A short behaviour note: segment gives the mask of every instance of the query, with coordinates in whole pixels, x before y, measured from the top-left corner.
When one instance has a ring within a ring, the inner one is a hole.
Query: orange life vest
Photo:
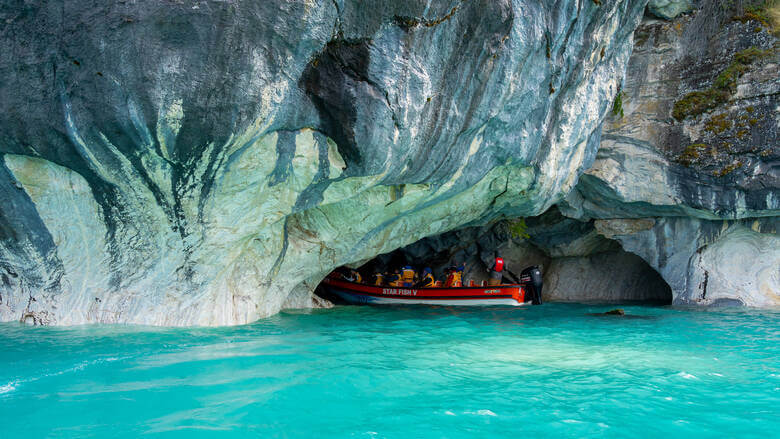
[[[458,287],[462,286],[462,273],[459,271],[450,271],[447,278],[445,285],[447,287]]]
[[[406,286],[413,286],[414,282],[415,275],[415,271],[409,267],[404,267],[402,271],[402,276],[403,285]]]
[[[462,272],[460,271],[456,271],[453,276],[453,282],[452,286],[454,287],[458,287],[462,286]]]

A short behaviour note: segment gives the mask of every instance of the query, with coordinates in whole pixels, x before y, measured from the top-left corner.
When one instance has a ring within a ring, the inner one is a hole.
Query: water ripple
[[[697,311],[668,308],[626,307],[627,313],[649,317],[645,319],[598,318],[586,314],[607,310],[598,306],[548,305],[526,309],[385,308],[345,307],[302,313],[285,313],[250,325],[228,328],[158,328],[107,326],[68,328],[31,328],[9,324],[0,324],[0,403],[4,417],[3,437],[41,436],[80,437],[136,437],[142,435],[268,437],[451,437],[687,437],[772,437],[780,427],[780,324],[780,312],[752,310]]]

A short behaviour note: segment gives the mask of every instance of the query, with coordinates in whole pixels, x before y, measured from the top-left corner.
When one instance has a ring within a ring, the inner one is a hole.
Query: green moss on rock
[[[710,88],[704,91],[697,91],[686,94],[683,98],[675,102],[672,114],[675,119],[681,121],[690,116],[701,114],[720,105],[728,100],[731,94],[728,91]]]
[[[732,121],[728,119],[728,115],[726,113],[722,113],[711,117],[705,124],[705,130],[713,133],[714,134],[720,134],[726,131],[732,127]]]
[[[624,116],[623,105],[622,96],[623,98],[623,92],[619,91],[617,94],[613,103],[613,107],[612,112],[614,116],[621,118]]]
[[[699,158],[701,154],[709,148],[707,144],[698,143],[696,144],[691,144],[678,156],[677,161],[685,166],[690,166],[695,160]]]
[[[679,121],[691,116],[699,115],[728,101],[735,91],[738,78],[748,71],[748,66],[757,60],[770,55],[772,51],[752,47],[736,53],[733,60],[726,69],[719,74],[713,82],[712,86],[705,90],[688,93],[674,104],[672,116]]]
[[[731,173],[737,169],[741,168],[744,164],[740,161],[738,161],[738,162],[730,164],[718,171],[716,171],[712,174],[718,177],[722,177]]]

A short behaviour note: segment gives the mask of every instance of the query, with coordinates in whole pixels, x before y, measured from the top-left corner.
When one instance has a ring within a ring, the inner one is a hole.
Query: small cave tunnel
[[[544,275],[542,297],[545,302],[589,303],[631,303],[653,305],[670,305],[673,299],[671,288],[658,272],[640,257],[624,250],[618,242],[599,235],[593,225],[593,221],[585,222],[563,217],[554,206],[542,215],[522,220],[505,220],[481,227],[469,227],[426,238],[388,253],[379,255],[360,266],[340,267],[342,271],[357,270],[364,283],[373,283],[374,273],[386,273],[410,264],[419,274],[426,266],[431,268],[435,279],[444,280],[447,267],[461,263],[465,265],[463,285],[480,285],[489,280],[489,268],[497,254],[505,260],[504,283],[514,283],[525,267],[538,266]],[[315,293],[337,304],[345,302],[329,293],[321,285]]]

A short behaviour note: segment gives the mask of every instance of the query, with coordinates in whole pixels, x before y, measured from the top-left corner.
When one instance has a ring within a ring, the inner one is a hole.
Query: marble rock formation
[[[522,242],[497,232],[499,225],[426,241],[431,248],[438,248],[439,259],[464,259],[466,255],[442,251],[451,239],[483,257],[467,259],[476,268],[466,276],[482,277],[490,255],[497,249],[508,260],[544,266],[546,300],[572,301],[666,299],[681,305],[742,304],[752,306],[775,306],[780,304],[780,244],[777,232],[780,209],[780,145],[778,141],[780,81],[777,31],[765,17],[780,17],[779,5],[757,14],[733,2],[731,11],[718,1],[701,1],[698,10],[669,22],[646,17],[635,33],[635,44],[620,94],[604,124],[597,158],[563,202],[556,209],[534,218],[526,218],[528,238]],[[649,11],[655,6],[672,2],[650,2]]]
[[[0,320],[48,324],[123,322],[162,325],[217,325],[245,323],[291,306],[314,306],[311,291],[333,267],[367,259],[428,236],[503,215],[532,217],[562,199],[596,157],[601,123],[620,85],[632,47],[632,34],[643,14],[645,1],[507,0],[461,1],[332,1],[67,2],[62,0],[17,2],[1,1],[0,90]]]
[[[681,14],[691,11],[693,5],[691,0],[649,0],[647,7],[648,12],[660,18],[669,19],[675,18]]]
[[[672,21],[645,19],[635,33],[635,46],[620,96],[620,105],[605,121],[600,149],[592,168],[586,171],[560,208],[565,215],[585,221],[596,219],[596,229],[604,236],[619,241],[625,250],[638,255],[655,268],[671,287],[675,304],[699,304],[728,303],[761,306],[780,305],[780,247],[776,231],[780,208],[780,146],[778,142],[780,79],[777,74],[780,55],[777,34],[771,23],[737,10],[725,15],[719,2],[705,2],[701,9]],[[777,5],[767,15],[780,12]]]

